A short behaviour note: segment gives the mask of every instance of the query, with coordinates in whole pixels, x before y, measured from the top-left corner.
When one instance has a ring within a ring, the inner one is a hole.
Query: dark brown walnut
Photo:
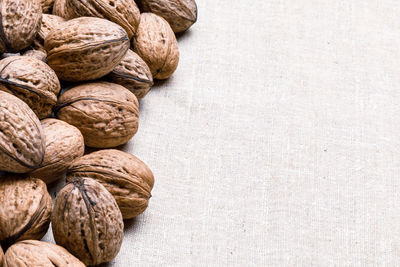
[[[55,71],[59,77],[61,79],[73,82],[91,80],[99,78],[111,72],[120,62],[129,48],[129,39],[124,29],[115,23],[103,19],[91,17],[82,17],[67,21],[59,25],[46,36],[45,43],[45,48],[48,55],[47,59],[49,64]]]
[[[124,28],[130,39],[134,34],[139,24],[140,20],[140,12],[134,0],[84,0],[86,1],[78,0],[65,0],[66,5],[66,9],[72,14],[72,17],[82,17],[82,16],[103,18],[111,21],[119,25]]]
[[[40,0],[43,13],[49,13],[51,11],[54,4],[54,0]]]
[[[35,50],[31,49],[26,51],[21,55],[25,56],[32,57],[39,60],[45,62],[46,64],[47,60],[47,55],[45,51],[37,50]]]
[[[139,105],[136,96],[127,89],[120,85],[107,82],[94,82],[80,85],[70,89],[63,94],[59,99],[58,105],[56,109],[56,114],[57,118],[75,126],[79,129],[84,137],[85,143],[88,147],[105,148],[114,147],[124,144],[130,140],[138,130],[139,112]]]
[[[177,41],[174,33],[166,20],[159,16],[151,13],[142,13],[140,23],[136,34],[132,40],[134,51],[147,63],[152,73],[154,79],[166,79],[170,77],[176,69],[179,61],[179,51]]]
[[[55,119],[46,119],[41,122],[46,142],[45,156],[41,167],[32,172],[29,176],[41,179],[48,184],[60,179],[73,161],[84,154],[84,140],[80,131],[75,127],[63,121]]]
[[[38,32],[37,36],[32,45],[35,49],[41,50],[45,51],[44,46],[44,41],[50,31],[57,27],[59,25],[66,21],[65,19],[59,16],[48,14],[43,14],[42,18],[42,22],[40,30]]]
[[[174,32],[177,33],[184,32],[194,24],[197,20],[197,6],[195,0],[137,0],[138,5],[143,12],[150,12],[158,15],[162,17],[167,20]]]
[[[42,128],[39,120],[32,110],[30,109],[28,105],[18,98],[6,92],[0,91],[0,170],[5,171],[19,173],[23,173],[31,171],[39,167],[43,160],[45,149],[45,140],[42,134]]]
[[[73,14],[66,8],[66,0],[55,0],[53,7],[52,14],[62,17],[67,20],[71,19],[73,18]]]
[[[12,57],[8,57],[0,61],[0,90],[2,90],[13,94],[28,104],[35,113],[40,118],[50,117],[53,108],[57,102],[57,97],[60,91],[60,83],[56,74],[47,64],[42,61],[32,57],[20,56],[16,56]]]
[[[40,28],[42,12],[39,0],[4,0],[0,2],[0,53],[9,52],[14,52],[19,51],[27,47],[31,44]]]
[[[145,163],[136,157],[128,153],[122,151],[111,149],[94,152],[79,158],[72,163],[67,173],[67,181],[72,181],[77,178],[82,177],[86,177],[94,179],[102,184],[114,197],[121,211],[123,218],[127,219],[135,217],[144,212],[148,205],[149,200],[154,183],[154,177],[152,172]]]
[[[4,177],[0,180],[0,242],[4,249],[19,241],[33,239],[41,239],[47,231],[49,226],[52,206],[52,201],[47,189],[46,184],[42,181],[38,179],[27,178],[22,176],[18,177],[9,175],[10,176]]]
[[[8,266],[18,266],[25,267],[29,266],[52,267],[58,266],[61,267],[85,267],[85,265],[78,259],[62,247],[57,245],[45,242],[34,240],[24,240],[26,241],[21,241],[15,244],[8,249],[5,255],[5,258]]]
[[[143,98],[149,91],[153,84],[153,80],[151,72],[147,65],[136,53],[129,49],[127,53],[123,59],[120,64],[115,67],[112,72],[105,77],[106,80],[119,84],[130,90],[139,99]]]
[[[54,238],[57,244],[62,246],[69,251],[87,265],[95,265],[109,261],[116,257],[120,249],[123,238],[123,221],[121,213],[114,198],[101,184],[90,178],[81,178],[67,184],[58,194],[56,198],[52,218],[52,227]]]

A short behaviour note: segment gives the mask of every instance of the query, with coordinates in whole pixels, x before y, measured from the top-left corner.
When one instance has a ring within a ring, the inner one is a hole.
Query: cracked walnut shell
[[[58,180],[66,171],[73,160],[83,155],[84,153],[84,140],[82,134],[77,128],[63,121],[49,118],[41,121],[42,126],[46,141],[46,146],[44,160],[40,167],[31,173],[30,176],[41,179],[48,184]]]
[[[40,119],[48,117],[51,115],[52,109],[57,103],[57,97],[60,91],[60,83],[56,74],[47,64],[40,60],[32,57],[22,56],[11,56],[0,61],[0,89],[16,96],[29,105],[29,106]]]
[[[88,147],[105,148],[115,147],[124,144],[129,141],[138,130],[139,118],[139,105],[136,96],[127,89],[120,85],[107,82],[95,82],[80,85],[72,88],[67,91],[60,97],[56,111],[57,118],[77,127],[81,132]]]
[[[52,229],[56,243],[66,248],[74,255],[87,265],[95,265],[109,261],[116,257],[120,249],[123,238],[123,221],[121,213],[114,198],[101,184],[90,178],[81,178],[67,184],[58,194],[56,198],[52,218]]]
[[[32,110],[30,109],[28,105],[18,98],[6,92],[0,91],[0,170],[9,172],[22,173],[28,172],[39,167],[43,160],[45,149],[45,140],[42,132],[42,128],[39,120]]]
[[[21,241],[15,244],[8,249],[5,255],[5,259],[8,266],[29,266],[52,267],[56,266],[69,267],[85,267],[85,265],[79,260],[62,247],[57,245],[45,242],[34,240],[24,240],[26,241]]]
[[[112,71],[120,62],[129,48],[129,40],[126,31],[118,25],[112,22],[103,19],[91,17],[82,17],[70,20],[59,25],[48,34],[45,40],[45,48],[47,52],[47,57],[48,63],[54,70],[60,79],[73,82],[84,81],[100,78]]]
[[[123,218],[127,219],[135,217],[143,212],[147,208],[149,200],[154,183],[154,177],[152,172],[145,163],[136,157],[128,153],[122,151],[111,149],[97,151],[79,158],[72,163],[67,173],[67,181],[72,181],[78,177],[86,177],[94,179],[102,184],[114,197],[121,211]]]
[[[132,40],[133,49],[148,65],[152,73],[154,79],[167,79],[172,75],[178,66],[179,58],[179,53],[178,44],[175,35],[167,21],[160,16],[150,13],[142,13],[140,23],[137,32]]]
[[[7,248],[18,241],[32,239],[41,239],[47,231],[49,226],[52,206],[52,201],[47,189],[46,184],[42,181],[37,179],[13,176],[10,175],[0,180],[0,212],[0,242],[3,248]]]

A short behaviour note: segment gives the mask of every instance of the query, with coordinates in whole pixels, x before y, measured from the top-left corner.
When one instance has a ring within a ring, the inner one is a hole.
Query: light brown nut
[[[67,184],[58,194],[56,198],[52,218],[52,229],[56,243],[64,247],[83,262],[87,265],[95,265],[112,260],[119,253],[123,238],[123,221],[121,213],[114,198],[101,184],[90,178],[81,178]]]
[[[0,91],[0,170],[5,171],[19,173],[29,172],[39,167],[43,160],[45,149],[45,140],[42,134],[42,128],[39,120],[32,110],[20,99],[6,92]]]
[[[54,4],[54,0],[40,0],[43,13],[49,13],[51,10]]]
[[[154,79],[166,79],[170,77],[177,68],[179,60],[179,53],[178,44],[174,33],[168,23],[163,18],[151,13],[142,13],[140,23],[136,34],[132,40],[134,51],[147,63],[152,73]]]
[[[48,55],[47,59],[49,64],[55,71],[60,79],[71,81],[83,81],[97,79],[111,72],[120,62],[129,48],[129,40],[126,31],[115,23],[103,19],[91,17],[82,17],[73,19],[59,25],[49,33],[45,40],[45,48]]]
[[[15,56],[13,57],[8,57],[0,61],[0,90],[2,90],[13,94],[28,104],[30,107],[40,119],[45,118],[50,116],[53,108],[57,102],[57,97],[60,91],[60,83],[56,74],[47,64],[42,61],[32,57],[20,56]]]
[[[52,206],[52,201],[47,189],[46,184],[42,181],[38,179],[34,179],[30,178],[13,176],[10,175],[0,180],[0,212],[0,242],[2,246],[6,248],[18,241],[33,239],[41,239],[47,231],[49,226]]]
[[[129,141],[138,130],[139,112],[139,106],[138,101],[134,94],[127,89],[120,85],[106,82],[94,82],[80,85],[70,89],[63,94],[59,99],[58,105],[56,109],[56,114],[57,118],[75,126],[79,129],[84,137],[85,143],[88,147],[105,148],[114,147],[124,144]]]
[[[86,267],[82,262],[67,251],[67,250],[60,246],[53,244],[35,240],[24,240],[26,241],[21,241],[15,244],[8,249],[5,256],[8,266],[16,266],[24,267],[29,266],[52,267],[58,266],[63,267]]]
[[[55,15],[62,17],[67,20],[71,19],[73,18],[73,14],[66,8],[66,0],[55,0],[53,7],[52,13]]]
[[[42,20],[42,24],[40,29],[38,32],[37,39],[44,47],[44,41],[48,34],[54,29],[58,27],[58,26],[66,21],[65,19],[59,16],[48,14],[43,14]]]
[[[139,99],[143,98],[148,92],[153,84],[153,78],[150,70],[146,63],[139,57],[136,53],[129,49],[122,61],[114,68],[112,72],[105,77],[106,80],[119,84],[130,90]]]
[[[145,163],[136,157],[128,153],[122,151],[111,149],[97,151],[79,158],[72,163],[67,173],[67,181],[72,181],[79,177],[86,177],[94,179],[102,184],[114,197],[121,211],[123,218],[127,219],[135,217],[144,212],[148,205],[149,200],[154,183],[154,177],[152,172]]]
[[[60,179],[67,170],[70,165],[76,158],[81,157],[84,153],[84,140],[82,134],[77,128],[63,121],[55,119],[46,119],[41,122],[46,141],[45,157],[41,167],[32,172],[29,176],[41,179],[48,184]]]
[[[1,22],[0,29],[0,53],[9,52],[14,52],[19,51],[27,47],[31,44],[40,28],[42,13],[40,2],[36,0],[4,0],[0,2],[0,18]]]
[[[67,10],[71,13],[73,17],[82,17],[82,16],[103,18],[111,21],[119,25],[124,28],[130,39],[134,34],[139,24],[140,20],[140,12],[134,0],[84,0],[86,1],[78,0],[65,0]]]
[[[179,33],[185,31],[194,24],[197,20],[197,6],[195,0],[136,0],[142,12],[149,12],[154,13],[166,19],[175,33]]]
[[[23,56],[32,57],[39,60],[45,62],[46,64],[47,60],[47,55],[45,51],[39,50],[35,50],[31,49],[26,51],[22,54]]]

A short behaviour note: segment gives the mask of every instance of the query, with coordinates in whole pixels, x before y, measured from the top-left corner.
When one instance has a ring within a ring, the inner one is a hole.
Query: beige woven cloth
[[[172,78],[156,87],[141,102],[140,131],[124,149],[142,158],[154,171],[156,182],[149,208],[145,213],[126,225],[126,235],[120,253],[110,266],[399,266],[400,259],[400,2],[396,0],[198,0],[199,22],[179,40],[181,58],[179,68]]]

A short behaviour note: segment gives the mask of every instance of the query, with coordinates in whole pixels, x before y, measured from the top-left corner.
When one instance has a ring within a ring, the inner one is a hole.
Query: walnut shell
[[[44,49],[44,41],[48,34],[54,29],[58,27],[58,26],[66,21],[65,19],[59,16],[55,15],[47,14],[43,14],[42,17],[42,22],[40,30],[39,30],[35,41],[37,42],[37,46]]]
[[[3,267],[4,265],[4,253],[0,245],[0,267]]]
[[[66,0],[55,0],[53,7],[52,14],[62,17],[67,20],[72,19],[73,17],[70,11],[67,9],[66,4]]]
[[[72,17],[82,17],[82,16],[103,18],[111,21],[119,25],[124,28],[130,39],[134,34],[139,24],[140,20],[140,12],[134,0],[115,0],[111,1],[107,0],[87,0],[83,1],[79,0],[65,0],[67,10],[71,13]]]
[[[43,13],[49,13],[51,10],[54,4],[54,0],[40,0]]]
[[[37,50],[31,49],[26,51],[22,54],[23,56],[32,57],[39,60],[45,62],[46,64],[47,60],[47,56],[46,52],[41,50]]]
[[[146,63],[139,57],[136,53],[129,49],[125,56],[120,63],[120,64],[115,67],[112,72],[105,77],[106,80],[119,84],[130,90],[139,99],[143,98],[148,92],[153,84],[153,78],[150,70]]]
[[[33,239],[41,239],[47,231],[49,226],[52,206],[52,201],[47,189],[46,184],[42,181],[37,179],[13,176],[10,175],[0,180],[0,212],[0,243],[6,248],[18,241]]]
[[[44,157],[45,145],[44,137],[42,134],[42,130],[39,119],[37,117],[27,104],[18,98],[6,92],[0,91],[0,170],[11,172],[20,173],[28,172],[38,167],[42,162]]]
[[[144,12],[150,12],[158,15],[164,18],[170,25],[173,31],[176,33],[184,32],[190,27],[197,21],[197,6],[195,0],[138,0],[137,2],[140,8]]]
[[[105,148],[114,147],[124,144],[129,141],[138,130],[139,110],[139,106],[138,101],[134,94],[127,89],[120,85],[107,82],[97,82],[79,85],[68,90],[60,97],[56,111],[57,118],[75,126],[79,129],[84,137],[85,143],[88,147]]]
[[[67,250],[60,246],[53,244],[35,240],[25,240],[17,243],[10,247],[5,254],[5,258],[8,266],[29,266],[52,267],[58,266],[67,267],[86,267],[82,262],[67,251]]]
[[[47,64],[42,61],[32,57],[20,56],[16,56],[12,57],[8,57],[0,61],[0,90],[2,90],[13,94],[28,104],[39,118],[50,117],[53,108],[57,102],[57,97],[60,91],[60,83],[55,73]]]
[[[129,40],[126,31],[118,25],[104,19],[89,17],[82,17],[73,19],[59,25],[49,33],[45,40],[45,48],[48,55],[47,59],[49,64],[55,71],[61,80],[73,81],[82,81],[96,79],[105,75],[112,71],[120,62],[129,48]]]
[[[36,0],[4,0],[0,2],[0,18],[1,22],[0,27],[0,53],[9,52],[14,52],[19,51],[29,46],[34,39],[40,27],[42,14],[40,2]]]
[[[86,177],[94,179],[102,184],[114,197],[121,211],[123,218],[127,219],[135,217],[144,212],[148,205],[149,200],[154,183],[154,178],[153,174],[146,164],[136,157],[128,153],[122,151],[111,149],[97,151],[79,158],[72,163],[67,173],[67,181],[72,181],[79,177]]]
[[[41,179],[48,184],[58,180],[67,170],[73,160],[83,155],[85,149],[83,136],[77,128],[63,121],[55,119],[46,119],[41,122],[46,141],[45,157],[41,167],[32,172],[29,176]]]
[[[147,63],[152,73],[154,79],[166,79],[170,77],[177,68],[179,60],[179,53],[178,44],[174,33],[166,20],[161,17],[151,13],[142,13],[140,23],[137,32],[132,40],[134,51]]]
[[[58,194],[56,198],[52,218],[52,229],[56,243],[66,248],[74,255],[87,265],[95,265],[112,260],[119,253],[123,238],[123,221],[121,213],[114,198],[101,184],[90,178],[81,178],[67,184]]]

